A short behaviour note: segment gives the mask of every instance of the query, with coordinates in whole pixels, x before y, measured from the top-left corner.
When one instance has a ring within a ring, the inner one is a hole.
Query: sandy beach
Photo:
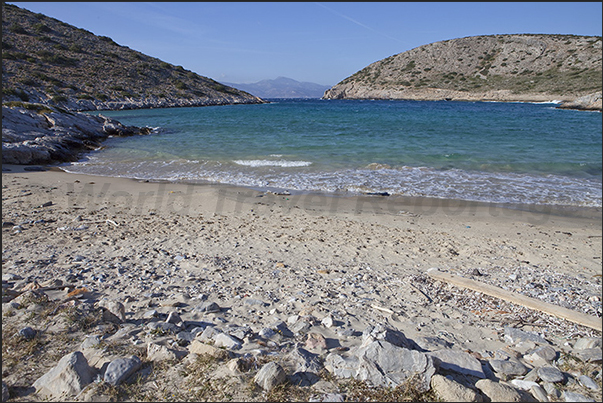
[[[67,286],[86,288],[96,300],[107,298],[124,304],[126,322],[138,320],[151,308],[163,314],[177,309],[182,319],[247,326],[256,331],[277,320],[289,321],[292,315],[312,315],[319,321],[330,315],[340,327],[322,327],[323,337],[339,340],[336,347],[350,349],[361,343],[360,338],[338,336],[337,328],[362,332],[367,326],[385,323],[421,345],[428,345],[429,337],[437,337],[457,349],[488,358],[509,344],[504,340],[504,326],[513,326],[544,335],[558,351],[568,351],[579,337],[601,337],[601,331],[431,279],[426,273],[431,267],[601,318],[601,208],[555,208],[548,206],[501,206],[450,200],[369,195],[349,197],[307,193],[291,194],[213,184],[152,183],[128,179],[70,174],[57,169],[2,165],[2,274],[14,291],[35,283],[44,288],[59,280],[63,286],[46,291],[51,299],[63,298]],[[57,363],[49,358],[30,369],[25,361],[3,374],[3,381],[13,386],[13,394],[26,396],[25,387]],[[199,314],[191,308],[194,301],[215,301],[221,308],[220,315]],[[250,340],[241,352],[259,347]],[[86,334],[101,332],[98,327]]]

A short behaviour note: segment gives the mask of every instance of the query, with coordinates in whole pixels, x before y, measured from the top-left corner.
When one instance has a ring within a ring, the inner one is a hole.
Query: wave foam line
[[[255,167],[275,166],[280,167],[301,167],[308,166],[312,164],[312,162],[304,161],[292,161],[280,160],[276,161],[272,160],[234,160],[233,162],[239,165]]]

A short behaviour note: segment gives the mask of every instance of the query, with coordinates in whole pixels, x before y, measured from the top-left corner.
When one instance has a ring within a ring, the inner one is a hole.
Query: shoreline
[[[511,216],[512,215],[529,215],[531,220],[542,221],[543,217],[554,217],[601,220],[603,216],[603,207],[545,204],[515,203],[503,203],[432,197],[395,195],[367,194],[348,194],[340,192],[327,192],[238,185],[215,182],[196,182],[140,179],[133,178],[74,173],[63,170],[60,165],[24,165],[2,164],[2,173],[59,172],[67,175],[80,176],[88,180],[104,178],[109,182],[116,180],[130,181],[134,183],[143,184],[171,185],[185,187],[219,189],[225,192],[240,194],[244,193],[251,203],[253,198],[268,196],[285,197],[293,202],[291,204],[298,203],[304,206],[308,198],[313,210],[322,212],[333,213],[341,206],[346,211],[361,212],[364,205],[372,206],[373,213],[394,215],[398,214],[401,208],[406,208],[414,214],[427,214],[440,210],[452,215],[474,214],[478,211],[482,215],[486,214]],[[239,197],[238,203],[243,202],[243,198]],[[325,200],[316,202],[316,198]],[[510,213],[516,210],[516,214]]]
[[[96,373],[103,374],[109,362],[132,353],[143,361],[139,389],[118,389],[123,393],[147,393],[132,400],[162,401],[174,390],[183,393],[178,401],[202,400],[189,389],[181,374],[192,369],[198,355],[216,350],[218,334],[232,334],[232,343],[224,348],[230,361],[218,357],[205,377],[236,382],[226,391],[239,401],[250,401],[242,381],[248,382],[268,359],[282,363],[289,377],[294,377],[295,367],[288,359],[301,346],[332,376],[299,387],[311,394],[346,393],[339,382],[347,381],[328,361],[337,356],[352,357],[368,342],[362,333],[384,327],[412,343],[412,354],[442,354],[448,358],[459,354],[486,371],[487,380],[503,384],[507,376],[491,371],[488,362],[518,356],[527,368],[543,366],[528,359],[537,347],[547,345],[567,364],[569,355],[581,356],[585,361],[567,373],[589,374],[601,364],[576,347],[602,339],[599,330],[430,278],[434,269],[601,319],[601,211],[557,214],[450,200],[372,196],[345,197],[321,194],[279,194],[229,185],[166,183],[68,173],[55,166],[3,166],[2,180],[3,250],[3,341],[12,342],[23,325],[35,329],[41,352],[24,359],[17,347],[3,354],[3,382],[18,401],[38,400],[30,385],[53,368],[64,355],[80,350]],[[92,382],[76,401],[99,401],[108,396],[101,383]],[[53,315],[44,314],[45,305],[25,304],[19,294],[35,296],[34,291],[47,296]],[[477,392],[474,378],[440,369],[437,376],[448,374],[464,387]],[[584,390],[576,381],[562,388],[600,399],[601,391]],[[513,330],[522,331],[544,342],[508,338]],[[256,369],[232,369],[239,360],[252,360]],[[76,310],[81,321],[61,319],[65,309]],[[87,290],[77,298],[60,305],[75,290]],[[89,347],[93,337],[103,344],[104,348]],[[204,308],[213,303],[218,307],[211,311]]]

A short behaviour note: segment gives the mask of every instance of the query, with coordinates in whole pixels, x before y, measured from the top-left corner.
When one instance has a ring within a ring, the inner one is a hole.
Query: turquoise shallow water
[[[601,113],[555,109],[553,104],[503,103],[483,103],[432,101],[283,100],[273,100],[270,104],[136,110],[101,112],[128,125],[156,127],[150,136],[108,139],[103,150],[95,151],[79,162],[63,166],[66,171],[98,175],[191,182],[210,181],[262,188],[351,193],[380,192],[403,195],[436,197],[504,203],[552,204],[580,206],[601,206],[602,126]]]

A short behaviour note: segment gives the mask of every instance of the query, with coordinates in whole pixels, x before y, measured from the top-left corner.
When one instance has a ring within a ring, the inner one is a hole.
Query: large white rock
[[[80,393],[86,385],[92,382],[96,374],[96,370],[88,365],[88,361],[80,351],[76,351],[63,357],[55,367],[34,382],[33,386],[39,396],[57,398],[67,399]]]

